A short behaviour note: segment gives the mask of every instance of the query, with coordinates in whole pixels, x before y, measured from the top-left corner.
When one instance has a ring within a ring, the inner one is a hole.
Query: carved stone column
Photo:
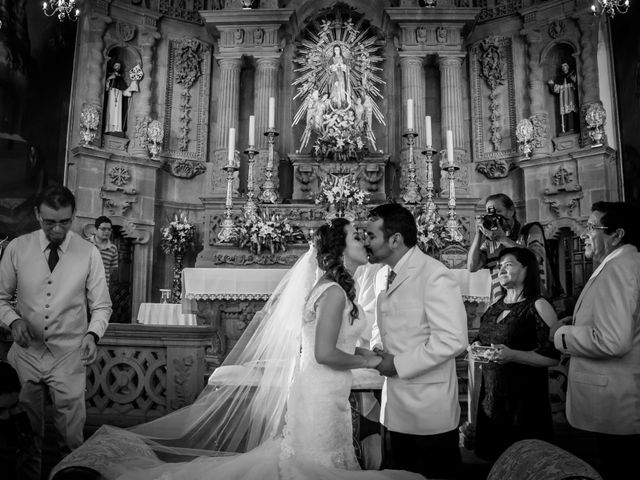
[[[256,147],[260,150],[267,149],[267,142],[266,137],[262,134],[267,130],[268,116],[268,102],[270,97],[276,98],[276,105],[278,105],[277,98],[277,82],[280,63],[279,57],[261,57],[256,59],[256,70],[254,104],[254,110],[256,118]]]
[[[446,156],[446,134],[448,130],[452,130],[454,152],[456,164],[461,168],[456,172],[455,183],[456,193],[468,193],[468,157],[465,147],[464,124],[464,113],[462,93],[463,88],[462,77],[462,61],[464,57],[460,54],[456,55],[447,54],[439,56],[438,62],[440,70],[441,84],[441,111],[442,125],[441,136],[442,140],[440,157],[441,179],[440,186],[442,195],[448,195],[449,189],[449,180],[446,172],[442,167],[449,162]]]
[[[228,146],[228,134],[229,128],[237,128],[238,124],[239,96],[239,83],[242,60],[239,58],[220,58],[218,62],[220,66],[221,73],[220,78],[220,85],[218,91],[218,115],[217,120],[218,128],[215,145],[216,150],[225,150]]]
[[[407,180],[409,156],[409,149],[406,139],[401,136],[407,131],[407,99],[413,99],[414,109],[414,130],[418,135],[414,149],[414,158],[416,166],[416,174],[418,185],[426,185],[426,170],[420,152],[426,141],[425,118],[426,81],[423,66],[424,56],[413,55],[400,57],[401,75],[401,104],[399,108],[402,121],[401,125],[400,136],[402,143],[401,152],[401,189],[404,189]]]
[[[83,36],[88,39],[85,47],[87,51],[85,68],[86,72],[86,82],[85,88],[87,103],[96,107],[102,116],[103,108],[103,99],[105,88],[105,84],[104,59],[103,54],[105,46],[104,38],[104,34],[109,24],[113,21],[110,17],[99,13],[95,13],[86,19],[82,27],[87,33]],[[94,143],[99,143],[103,129],[102,124],[98,128]]]
[[[439,57],[439,62],[441,81],[441,107],[442,129],[442,138],[446,140],[446,134],[447,130],[451,130],[453,134],[453,141],[454,149],[464,151],[464,114],[462,92],[463,88],[462,81],[462,72],[461,67],[463,58],[460,56],[454,56],[448,55]],[[443,142],[443,147],[447,146]]]
[[[140,88],[135,117],[135,130],[134,139],[129,145],[129,153],[142,156],[148,156],[146,128],[151,120],[152,98],[152,90],[154,70],[153,56],[157,41],[162,36],[156,31],[148,31],[141,34],[140,48],[142,55],[142,67],[144,75],[140,83]]]
[[[254,110],[256,117],[256,130],[255,134],[256,142],[256,148],[259,152],[256,158],[254,174],[257,188],[261,185],[264,180],[264,171],[268,157],[268,148],[267,137],[263,135],[268,126],[268,104],[271,97],[276,99],[275,106],[279,105],[277,98],[278,96],[278,76],[280,65],[280,59],[276,56],[268,56],[256,58],[256,70],[254,102]],[[272,180],[277,190],[279,188],[278,165],[279,165],[278,144],[274,144],[274,174]]]
[[[588,129],[585,124],[585,115],[590,106],[597,103],[601,103],[599,94],[597,56],[598,30],[598,18],[590,14],[583,14],[576,17],[577,24],[580,31],[580,48],[581,74],[578,86],[580,90],[579,98],[580,108],[581,140],[581,145],[593,143],[588,134]]]
[[[540,54],[542,46],[541,41],[542,38],[540,32],[536,30],[522,32],[526,40],[527,46],[527,65],[528,91],[530,110],[530,119],[534,126],[534,157],[537,155],[545,155],[550,153],[551,149],[549,129],[549,115],[545,108],[544,94],[545,90],[545,83],[543,78],[543,70],[539,62]]]
[[[226,195],[227,181],[222,168],[227,161],[228,137],[230,128],[238,128],[239,108],[239,87],[241,66],[242,62],[241,58],[228,58],[224,57],[218,59],[221,71],[218,92],[218,114],[217,119],[218,129],[215,139],[213,161],[213,196],[221,197]],[[236,134],[236,149],[241,150],[238,144],[238,137]],[[237,196],[237,189],[233,188],[233,194]]]

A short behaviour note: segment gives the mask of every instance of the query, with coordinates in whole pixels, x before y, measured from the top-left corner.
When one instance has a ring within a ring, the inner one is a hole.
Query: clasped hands
[[[363,354],[368,357],[376,357],[376,358],[369,367],[378,370],[380,374],[384,376],[391,377],[397,375],[394,362],[394,355],[381,349],[376,347],[371,351],[367,351]]]

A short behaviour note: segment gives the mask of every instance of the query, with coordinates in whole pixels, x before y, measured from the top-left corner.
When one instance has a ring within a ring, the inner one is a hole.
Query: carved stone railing
[[[148,421],[192,403],[205,385],[205,351],[211,341],[212,333],[210,327],[157,326],[122,324],[111,324],[99,344],[98,358],[87,370],[87,390],[86,395],[87,423],[97,425],[105,423],[121,426],[127,426]]]

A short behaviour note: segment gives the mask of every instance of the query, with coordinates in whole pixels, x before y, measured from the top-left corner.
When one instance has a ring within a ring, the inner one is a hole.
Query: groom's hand
[[[398,374],[397,373],[394,362],[394,355],[390,354],[390,353],[379,350],[375,352],[381,357],[382,357],[382,361],[376,368],[381,374],[388,377],[392,377]]]

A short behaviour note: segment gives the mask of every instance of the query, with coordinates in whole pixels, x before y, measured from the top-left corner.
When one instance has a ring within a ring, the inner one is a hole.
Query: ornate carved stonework
[[[555,39],[563,35],[566,26],[564,20],[553,20],[549,25],[547,32],[551,38]]]
[[[136,33],[136,27],[130,24],[122,22],[118,22],[116,25],[116,32],[119,39],[123,42],[127,42],[131,41],[134,37]]]
[[[163,163],[163,169],[169,172],[172,176],[189,179],[205,172],[206,168],[203,162],[185,159],[177,159],[175,160],[168,160]]]
[[[103,185],[101,189],[100,197],[103,201],[104,208],[109,214],[109,216],[119,215],[120,216],[125,216],[129,211],[132,205],[137,202],[138,191],[134,188],[126,188],[113,186]]]
[[[496,159],[494,160],[482,161],[476,163],[476,171],[486,176],[487,178],[492,179],[504,178],[508,176],[510,170],[515,167],[512,161],[507,159]]]
[[[170,135],[165,135],[163,149],[165,156],[205,161],[208,125],[210,69],[210,46],[195,39],[189,39],[182,41],[170,41],[169,48],[169,62],[164,127],[167,132],[179,131],[177,138]],[[174,85],[178,85],[182,88],[175,90]],[[174,112],[173,106],[177,106],[179,110]]]
[[[523,0],[501,0],[503,1],[492,3],[493,7],[484,7],[478,15],[477,20],[480,23],[516,13],[523,7]]]
[[[188,400],[189,392],[186,387],[192,374],[194,367],[195,360],[193,356],[188,355],[180,359],[173,359],[174,372],[175,372],[173,381],[175,385],[175,397],[171,402],[171,409],[177,409],[185,406],[189,403]]]
[[[538,113],[533,115],[529,118],[533,126],[533,144],[535,148],[542,148],[546,143],[549,137],[549,122],[547,113]]]
[[[579,208],[579,200],[584,197],[581,185],[575,183],[573,178],[574,172],[569,169],[564,165],[560,165],[557,169],[551,176],[551,186],[544,189],[543,195],[545,203],[549,205],[550,212],[557,218],[562,217],[573,217],[576,209]]]
[[[128,168],[123,166],[114,166],[110,168],[108,174],[110,179],[113,184],[120,187],[128,183],[131,178],[131,176]]]
[[[471,56],[470,60],[473,104],[472,109],[475,149],[475,161],[481,161],[502,158],[510,158],[518,154],[515,136],[516,128],[515,99],[515,89],[511,39],[507,37],[495,36],[489,36],[475,44],[471,49]]]

